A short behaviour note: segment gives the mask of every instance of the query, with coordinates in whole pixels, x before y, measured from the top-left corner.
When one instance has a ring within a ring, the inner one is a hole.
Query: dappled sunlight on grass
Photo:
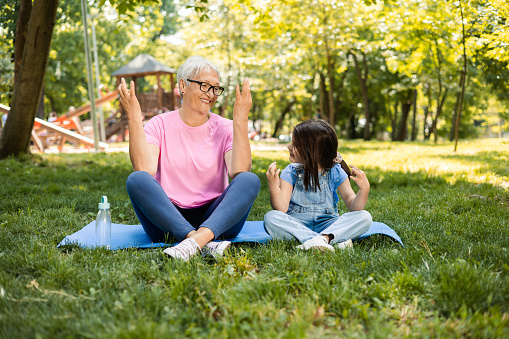
[[[341,140],[339,149],[348,165],[354,165],[366,171],[374,171],[377,176],[384,172],[416,173],[424,172],[429,176],[442,176],[448,184],[454,184],[458,181],[464,181],[477,184],[489,184],[509,190],[509,141],[502,139],[487,139],[460,142],[458,146],[458,152],[453,152],[453,143],[445,143],[436,145],[424,143],[402,143],[380,142],[348,141]],[[256,168],[256,172],[265,172],[267,166],[273,161],[277,161],[283,169],[288,162],[288,151],[275,151],[273,152],[255,152],[255,156],[262,168]],[[370,181],[379,181],[380,178],[370,177]]]

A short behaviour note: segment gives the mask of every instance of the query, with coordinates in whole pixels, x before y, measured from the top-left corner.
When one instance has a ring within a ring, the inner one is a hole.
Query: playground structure
[[[58,144],[58,150],[62,151],[64,145],[67,140],[72,142],[84,144],[87,147],[94,147],[94,140],[85,136],[79,120],[80,116],[90,111],[92,105],[88,104],[74,109],[60,116],[54,122],[49,122],[35,117],[34,126],[31,133],[31,140],[41,153],[48,147],[47,139],[51,138],[55,139]],[[118,95],[118,90],[110,93],[95,101],[95,106],[98,107],[106,103],[117,99]],[[9,113],[10,107],[0,104],[0,112],[5,113]],[[109,146],[105,143],[100,141],[99,146],[102,150]],[[70,130],[76,130],[76,133]]]
[[[140,54],[124,66],[111,74],[115,76],[117,81],[117,89],[120,84],[121,78],[125,78],[127,83],[129,78],[133,80],[136,90],[136,96],[140,104],[141,110],[146,121],[155,115],[168,111],[174,110],[178,107],[179,95],[175,88],[175,77],[174,79],[175,70],[161,63],[149,54]],[[138,89],[137,79],[146,77],[147,76],[156,76],[157,80],[157,88],[155,93],[141,93]],[[171,90],[166,93],[161,84],[161,76],[169,74]],[[122,107],[120,107],[121,119],[125,126],[127,119],[123,111]]]
[[[79,134],[58,126],[54,124],[38,118],[35,118],[34,126],[36,124],[42,126],[38,129],[47,129],[53,133],[60,135],[60,141],[58,147],[59,151],[61,151],[64,143],[67,140],[74,142],[81,143],[88,147],[95,147],[94,140],[91,139]],[[32,140],[38,149],[42,152],[44,151],[44,144],[42,140],[34,130],[32,130]],[[99,142],[99,148],[104,149],[109,146],[103,142]]]
[[[117,80],[117,88],[120,83],[121,78],[131,78],[137,86],[137,78],[153,75],[157,76],[157,89],[155,93],[140,93],[136,91],[144,119],[147,120],[156,115],[177,107],[178,97],[180,96],[176,92],[173,74],[177,73],[173,69],[162,64],[148,54],[142,54],[112,74]],[[51,144],[56,143],[61,152],[66,141],[81,144],[88,148],[94,148],[94,140],[85,136],[85,132],[79,117],[91,111],[91,104],[86,104],[76,109],[72,108],[66,113],[59,116],[53,121],[49,122],[35,117],[34,125],[30,139],[40,152],[44,152]],[[115,135],[119,135],[124,142],[128,127],[127,118],[120,105],[118,114],[116,110],[113,115],[105,118],[106,130],[106,141]],[[118,90],[104,94],[95,103],[96,108],[114,100],[118,99]],[[161,75],[170,75],[171,91],[166,93],[161,85]],[[0,104],[0,112],[9,113],[9,107]],[[104,142],[99,142],[99,148],[104,149],[109,146]]]
[[[10,109],[9,107],[4,105],[0,104],[0,112],[4,113],[8,113]]]
[[[136,96],[139,102],[144,121],[146,121],[158,114],[172,110],[178,107],[180,95],[175,88],[175,81],[174,74],[176,74],[175,70],[161,63],[149,54],[140,54],[124,66],[111,74],[116,77],[116,89],[119,86],[122,78],[133,80],[136,91]],[[128,122],[124,110],[119,104],[119,109],[120,117],[107,121],[105,133],[107,139],[117,134],[121,136],[122,141],[125,141],[126,133],[128,129]],[[156,76],[156,80],[157,88],[155,93],[140,93],[138,86],[137,79],[146,77],[147,76]],[[171,90],[166,93],[161,84],[161,76],[169,74]]]
[[[32,140],[39,150],[42,153],[47,146],[47,140],[52,137],[56,137],[58,145],[58,150],[61,151],[64,145],[67,140],[75,142],[81,143],[88,147],[94,147],[94,141],[91,139],[84,136],[84,132],[78,117],[91,111],[91,104],[87,104],[75,109],[68,110],[68,112],[57,117],[55,121],[49,122],[36,118],[34,124],[32,135]],[[99,107],[118,98],[118,89],[96,100],[95,107]],[[108,145],[104,143],[100,143],[99,147],[103,149]],[[72,132],[71,130],[75,130],[77,132]]]

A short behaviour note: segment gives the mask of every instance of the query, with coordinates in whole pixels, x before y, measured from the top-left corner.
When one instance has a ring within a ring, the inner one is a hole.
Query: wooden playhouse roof
[[[174,69],[163,64],[156,60],[155,58],[148,54],[140,54],[127,64],[119,69],[112,73],[112,76],[121,77],[142,77],[148,75],[157,75],[177,73]]]

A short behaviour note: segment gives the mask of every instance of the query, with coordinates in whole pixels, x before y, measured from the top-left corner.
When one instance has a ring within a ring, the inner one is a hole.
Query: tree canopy
[[[175,69],[189,56],[197,54],[207,57],[220,67],[223,82],[227,90],[218,102],[218,113],[230,117],[233,101],[230,94],[243,77],[251,78],[254,102],[251,118],[258,123],[254,127],[273,136],[290,132],[291,126],[302,119],[318,116],[330,122],[342,137],[370,139],[388,132],[394,140],[451,138],[458,111],[462,111],[459,129],[460,137],[476,136],[479,131],[475,124],[489,126],[495,131],[507,130],[509,55],[508,3],[502,0],[482,1],[393,0],[389,1],[335,0],[290,1],[224,0],[198,1],[190,5],[170,0],[98,0],[90,3],[90,12],[96,28],[101,82],[111,90],[115,85],[110,73],[141,53],[148,53]],[[81,8],[77,1],[61,0],[58,5],[43,85],[46,117],[52,110],[62,114],[70,107],[87,103]],[[0,32],[0,103],[10,106],[14,93],[14,43],[21,0],[2,0]],[[146,86],[154,85],[147,79]]]

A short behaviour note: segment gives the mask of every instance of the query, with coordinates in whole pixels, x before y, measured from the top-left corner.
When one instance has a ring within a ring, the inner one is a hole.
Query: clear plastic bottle
[[[96,221],[96,226],[95,230],[96,238],[96,246],[106,246],[109,250],[111,246],[111,224],[110,205],[108,202],[107,196],[102,196],[101,201],[98,206],[99,210]]]

